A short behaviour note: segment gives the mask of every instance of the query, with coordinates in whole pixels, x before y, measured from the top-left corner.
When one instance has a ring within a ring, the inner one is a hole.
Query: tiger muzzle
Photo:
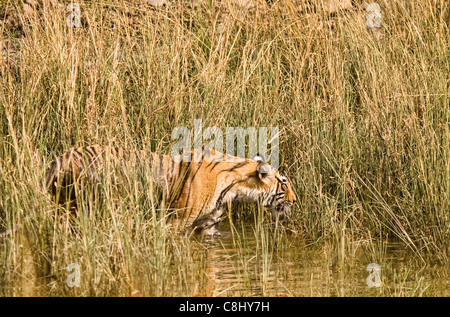
[[[271,210],[272,214],[278,216],[280,219],[289,218],[291,214],[291,211],[293,203],[291,202],[285,201],[283,202],[278,204],[272,207]]]

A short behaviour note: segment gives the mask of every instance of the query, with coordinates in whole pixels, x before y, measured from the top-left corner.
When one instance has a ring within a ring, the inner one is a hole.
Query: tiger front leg
[[[218,228],[223,215],[225,210],[221,207],[222,208],[216,208],[211,212],[197,218],[194,222],[192,226],[196,234],[206,235],[213,236],[219,236],[220,232]]]
[[[209,236],[220,236],[221,234],[218,228],[218,224],[216,224],[206,229],[202,229],[201,231],[196,234],[199,234]]]
[[[192,226],[195,234],[213,236],[218,236],[220,235],[220,231],[218,229],[218,223],[220,222],[220,218],[215,217],[207,218],[206,217],[201,219],[196,220]]]

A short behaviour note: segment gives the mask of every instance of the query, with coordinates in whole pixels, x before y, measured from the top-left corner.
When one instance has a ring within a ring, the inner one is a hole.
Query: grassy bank
[[[212,1],[176,2],[168,8],[154,8],[140,1],[80,1],[81,28],[68,28],[65,7],[69,2],[43,1],[30,10],[17,3],[17,24],[1,23],[2,39],[12,48],[0,60],[0,228],[21,227],[2,243],[0,283],[6,295],[28,275],[36,277],[35,286],[53,295],[191,295],[202,294],[202,275],[205,263],[195,258],[203,246],[196,241],[172,236],[167,230],[157,207],[152,186],[142,186],[130,175],[130,181],[119,188],[112,182],[106,182],[103,190],[108,200],[103,205],[85,204],[91,211],[78,220],[77,233],[70,230],[66,214],[53,204],[43,186],[44,171],[54,156],[72,147],[90,144],[112,144],[169,153],[172,145],[171,131],[179,125],[192,129],[194,119],[203,118],[203,127],[280,127],[280,169],[290,177],[298,197],[292,221],[288,225],[291,238],[329,246],[342,262],[352,256],[354,241],[370,242],[396,239],[422,259],[430,255],[443,263],[448,263],[450,239],[450,53],[449,6],[442,1],[425,0],[418,3],[411,1],[378,1],[382,9],[382,27],[374,32],[365,25],[366,12],[359,7],[329,15],[319,7],[305,3],[301,12],[289,0],[270,7],[264,6],[246,10]],[[80,289],[66,287],[66,265],[79,261],[91,282]],[[271,262],[266,229],[255,229],[263,261]],[[252,220],[255,209],[245,207],[236,222]]]

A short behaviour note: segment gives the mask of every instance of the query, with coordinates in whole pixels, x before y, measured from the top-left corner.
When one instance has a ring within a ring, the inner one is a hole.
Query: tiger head
[[[290,216],[292,206],[296,201],[296,197],[292,185],[287,177],[282,174],[258,155],[252,159],[257,163],[255,176],[259,194],[262,205],[270,210],[272,214],[279,216],[282,218]]]
[[[182,186],[181,194],[177,196],[174,207],[184,211],[190,208],[189,212],[182,213],[186,223],[192,223],[193,227],[208,231],[220,221],[226,210],[232,203],[237,202],[257,203],[269,210],[273,214],[282,218],[289,217],[291,213],[291,207],[296,201],[296,196],[289,180],[260,156],[256,156],[251,159],[232,156],[212,149],[205,148],[196,150],[192,153],[194,159],[185,163],[189,170],[186,177],[182,177],[183,183],[190,186]]]

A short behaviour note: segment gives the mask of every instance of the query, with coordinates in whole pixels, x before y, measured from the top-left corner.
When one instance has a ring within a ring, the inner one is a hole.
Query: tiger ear
[[[264,158],[258,153],[254,156],[253,156],[252,160],[256,161],[257,162],[265,162]]]
[[[273,174],[273,169],[271,165],[267,163],[260,161],[259,161],[256,169],[258,177],[262,180]]]

